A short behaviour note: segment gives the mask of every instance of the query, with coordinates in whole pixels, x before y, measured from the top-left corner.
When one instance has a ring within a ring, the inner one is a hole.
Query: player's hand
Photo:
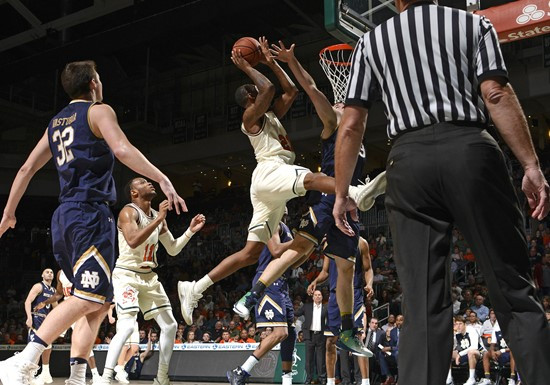
[[[540,168],[540,167],[526,168],[522,183],[522,189],[527,198],[529,206],[533,211],[531,215],[534,219],[541,220],[545,218],[550,210],[549,191],[550,190],[549,185],[544,176]]]
[[[275,65],[275,61],[273,56],[269,48],[269,44],[267,39],[263,36],[258,39],[258,40],[260,44],[261,54],[262,52],[262,58],[260,59],[260,63],[262,63],[266,65],[271,66]]]
[[[27,318],[26,322],[26,326],[30,329],[32,328],[32,318]]]
[[[189,227],[192,232],[195,233],[201,230],[203,227],[205,223],[206,219],[204,215],[202,214],[197,214],[191,221],[190,225]]]
[[[116,322],[116,318],[111,315],[113,314],[108,314],[108,320],[110,324],[114,324]]]
[[[354,206],[353,200],[346,196],[345,197],[337,196],[335,202],[333,209],[333,215],[335,222],[336,227],[345,234],[349,236],[354,236],[355,234],[347,220],[346,214],[349,208]],[[355,216],[357,217],[356,209],[355,211]],[[352,215],[352,219],[354,219],[353,214]]]
[[[231,59],[236,66],[238,68],[243,71],[248,68],[252,68],[251,67],[250,63],[242,57],[242,54],[240,49],[236,50],[232,50]]]
[[[364,289],[366,293],[367,299],[372,299],[374,295],[374,291],[372,287],[368,285],[367,284],[364,288]]]
[[[455,363],[458,367],[460,364],[460,355],[457,354],[455,359]]]
[[[37,311],[45,307],[45,303],[43,302],[38,303],[36,306],[35,306],[33,310],[36,311]]]
[[[153,329],[151,328],[150,327],[148,334],[148,341],[151,341],[151,337]]]
[[[169,204],[169,210],[175,209],[175,210],[178,215],[182,212],[187,212],[188,210],[185,201],[178,195],[169,179],[167,178],[162,180],[159,184],[167,199]]]
[[[313,296],[314,291],[315,293],[316,287],[316,281],[314,280],[307,288],[307,293],[309,296]]]
[[[4,212],[2,219],[0,223],[0,237],[10,228],[14,228],[16,223],[16,219],[15,215],[10,215]]]
[[[271,53],[276,59],[281,61],[287,63],[294,59],[295,56],[294,53],[295,44],[291,44],[290,48],[286,48],[286,47],[283,42],[279,40],[279,46],[275,45],[277,44],[272,44],[272,48],[270,50]]]
[[[159,217],[161,221],[162,220],[166,219],[167,213],[169,209],[169,205],[168,200],[163,200],[159,205],[158,215],[158,219]]]

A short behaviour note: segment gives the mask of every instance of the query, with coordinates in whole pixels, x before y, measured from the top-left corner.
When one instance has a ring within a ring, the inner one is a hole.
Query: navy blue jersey
[[[114,155],[105,141],[95,136],[91,130],[88,119],[89,108],[95,103],[89,101],[79,100],[73,101],[56,115],[50,122],[48,126],[48,136],[49,144],[58,173],[60,185],[59,202],[106,202],[112,205],[116,200],[116,192],[112,172],[114,164]]]
[[[255,284],[268,265],[272,261],[272,256],[266,244],[260,255],[258,265],[255,276],[253,280],[253,284]],[[280,229],[279,233],[281,244],[292,240],[293,238],[292,233],[286,224],[280,221]],[[291,274],[291,270],[289,267],[283,276],[284,278],[288,278]]]
[[[331,258],[329,261],[329,290],[332,292],[336,292],[337,280],[338,276],[337,267],[335,261]],[[325,258],[329,258],[327,257],[325,256]]]
[[[326,174],[328,176],[335,176],[334,167],[335,162],[334,160],[336,139],[337,135],[337,129],[329,138],[322,140],[322,149],[321,172]],[[356,165],[352,176],[351,183],[352,186],[358,185],[360,179],[362,175],[366,156],[364,147],[362,143]]]
[[[56,293],[56,289],[50,286],[43,282],[40,282],[42,289],[40,294],[32,301],[31,305],[31,309],[34,309],[38,304],[47,300],[52,297]],[[44,317],[50,312],[52,308],[52,304],[50,304],[39,310],[32,310],[32,315]]]

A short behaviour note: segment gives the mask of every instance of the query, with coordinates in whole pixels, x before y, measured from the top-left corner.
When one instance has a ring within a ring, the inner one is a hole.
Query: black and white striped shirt
[[[374,86],[378,81],[389,122],[387,130],[389,138],[395,137],[405,130],[418,128],[440,122],[457,122],[478,123],[482,126],[488,122],[488,113],[480,94],[479,84],[486,78],[492,76],[508,77],[495,29],[486,18],[460,10],[436,5],[430,2],[421,2],[410,5],[408,9],[365,34],[357,43],[352,59],[352,66],[345,105],[356,105],[369,108],[375,97],[373,92]]]

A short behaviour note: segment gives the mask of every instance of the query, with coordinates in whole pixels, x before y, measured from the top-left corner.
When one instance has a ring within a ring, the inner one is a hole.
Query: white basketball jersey
[[[277,117],[271,110],[264,114],[263,124],[259,132],[255,134],[251,134],[246,131],[243,124],[240,129],[248,136],[254,149],[255,155],[257,162],[272,160],[282,161],[288,164],[293,164],[295,158],[295,154],[292,148],[286,131]]]
[[[61,271],[59,276],[59,280],[62,284],[63,290],[64,299],[66,299],[71,296],[71,291],[73,286],[72,282],[68,279],[63,271]]]
[[[120,228],[118,229],[119,256],[116,262],[116,266],[130,269],[143,268],[154,268],[158,266],[156,256],[156,252],[158,248],[158,240],[162,227],[162,222],[150,235],[145,242],[135,248],[131,248],[128,244]],[[138,214],[137,224],[140,229],[147,227],[158,215],[157,211],[151,209],[151,216],[149,216],[136,205],[132,203],[126,205],[136,210]]]

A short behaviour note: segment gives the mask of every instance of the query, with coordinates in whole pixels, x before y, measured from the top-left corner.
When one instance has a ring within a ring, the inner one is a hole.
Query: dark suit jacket
[[[398,328],[396,327],[390,331],[390,345],[392,352],[397,352],[398,350]]]
[[[314,303],[310,302],[303,305],[301,309],[299,309],[295,314],[296,318],[304,314],[305,320],[302,326],[303,335],[305,340],[311,340],[311,334],[310,329],[312,321],[313,315],[313,304]],[[321,316],[321,331],[325,330],[327,314],[328,309],[326,305],[322,303]]]
[[[382,329],[378,328],[374,331],[375,337],[374,342],[373,353],[375,353],[380,350],[378,347],[380,339],[385,335],[385,333]],[[370,329],[368,327],[367,330],[365,332],[365,338],[367,337]],[[368,341],[365,340],[365,346],[369,345],[368,344]]]

